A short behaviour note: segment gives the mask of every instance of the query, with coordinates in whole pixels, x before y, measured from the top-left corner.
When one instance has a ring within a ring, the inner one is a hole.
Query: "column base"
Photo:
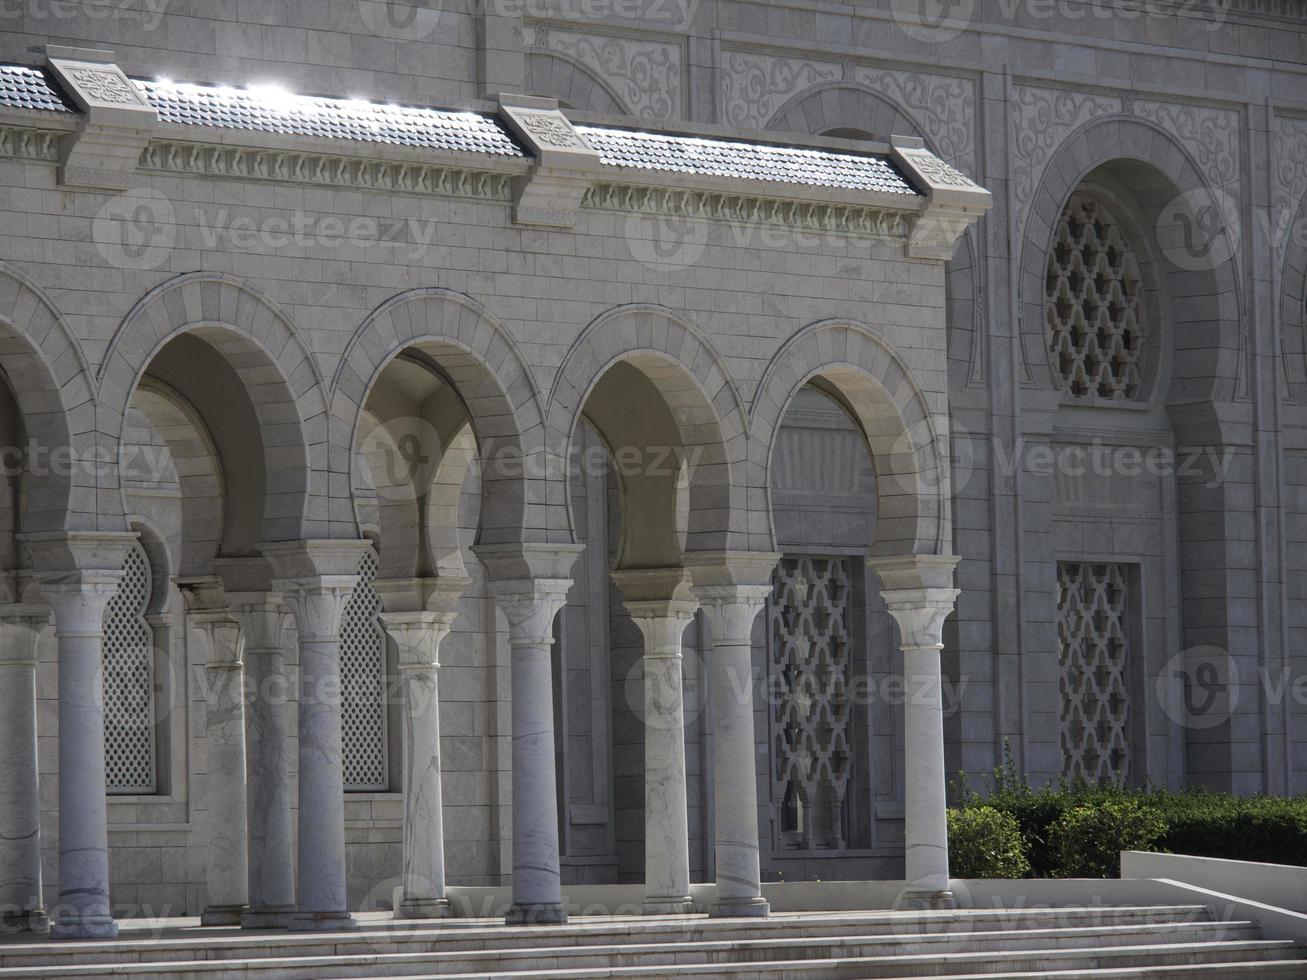
[[[109,939],[116,938],[118,934],[118,926],[113,918],[106,916],[91,916],[57,921],[50,929],[51,938],[71,940],[96,939]]]
[[[758,895],[757,897],[720,899],[709,912],[710,917],[717,918],[750,917],[767,917],[770,912],[769,902]]]
[[[401,900],[394,913],[394,919],[437,919],[450,917],[453,913],[448,898],[407,898]]]
[[[506,925],[558,925],[567,923],[568,915],[566,907],[558,903],[514,903],[510,908],[505,918]]]
[[[348,911],[331,912],[315,912],[297,911],[290,916],[286,926],[287,931],[350,931],[358,928],[358,923]]]
[[[0,916],[0,930],[5,933],[26,932],[41,934],[49,933],[51,926],[46,910],[42,909],[36,909],[23,912],[13,913],[7,912]]]
[[[693,912],[693,900],[688,896],[675,897],[651,896],[644,900],[641,911],[643,915],[674,915],[689,914]]]
[[[270,929],[285,929],[289,920],[295,913],[295,909],[291,906],[269,906],[244,910],[240,916],[240,928],[249,930]]]
[[[205,927],[216,926],[241,926],[243,922],[243,917],[247,910],[248,906],[209,906],[201,913],[201,925]]]
[[[893,910],[912,911],[937,910],[954,910],[958,908],[958,903],[952,891],[946,889],[942,890],[922,890],[906,890],[896,899]]]

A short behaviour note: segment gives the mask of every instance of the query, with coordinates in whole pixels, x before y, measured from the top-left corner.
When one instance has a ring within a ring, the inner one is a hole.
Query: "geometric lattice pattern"
[[[343,613],[341,635],[342,721],[343,769],[346,789],[352,791],[376,791],[389,789],[388,773],[385,636],[380,623],[381,601],[374,585],[379,564],[374,553],[368,549],[360,565],[358,583]]]
[[[1128,616],[1129,565],[1088,563],[1059,563],[1057,628],[1061,674],[1060,724],[1064,777],[1093,784],[1127,784],[1130,779],[1129,696],[1127,673],[1131,659]]]
[[[770,625],[769,684],[771,763],[783,841],[788,847],[809,849],[844,848],[846,839],[846,804],[852,768],[850,745],[852,706],[848,690],[850,664],[851,560],[837,558],[783,557],[773,574],[773,592],[769,610]]]
[[[106,608],[103,643],[106,777],[107,792],[152,794],[156,787],[153,679],[154,643],[152,629],[144,618],[150,604],[153,586],[151,566],[144,550],[139,544],[133,544],[125,559],[120,587]]]
[[[1063,391],[1077,397],[1116,400],[1133,399],[1140,395],[1144,350],[1144,331],[1141,319],[1141,279],[1137,257],[1108,213],[1094,199],[1078,194],[1071,199],[1058,222],[1048,260],[1045,297],[1046,334],[1049,356],[1057,382]]]

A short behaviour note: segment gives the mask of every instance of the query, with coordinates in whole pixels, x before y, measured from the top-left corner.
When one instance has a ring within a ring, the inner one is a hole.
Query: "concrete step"
[[[225,976],[233,970],[263,980],[286,980],[306,975],[324,978],[349,977],[362,967],[377,976],[401,976],[428,968],[435,960],[446,973],[525,972],[540,969],[574,971],[616,969],[662,965],[699,966],[896,957],[933,954],[997,954],[1017,948],[1027,952],[1124,946],[1161,947],[1173,944],[1227,943],[1260,939],[1260,931],[1251,922],[1205,923],[1159,926],[1146,924],[1108,928],[1045,929],[911,937],[851,937],[789,938],[679,944],[631,944],[454,951],[266,957],[245,960],[223,959],[154,963],[89,963],[56,967],[49,964],[6,968],[0,974],[4,980],[31,980],[52,976],[89,980],[122,975],[122,969],[130,965],[133,976],[161,980]]]
[[[423,924],[370,917],[357,932],[343,933],[246,932],[196,928],[163,930],[162,934],[140,937],[141,924],[125,923],[122,936],[111,942],[7,942],[0,945],[0,978],[9,968],[124,963],[192,962],[210,960],[392,954],[451,953],[484,950],[501,952],[549,947],[611,946],[630,943],[675,945],[762,940],[837,938],[842,941],[865,938],[957,937],[984,933],[1076,928],[1089,929],[1204,923],[1211,918],[1207,907],[1196,905],[921,912],[810,913],[779,915],[757,920],[710,919],[702,916],[577,920],[565,926],[512,928],[487,920],[447,920]]]

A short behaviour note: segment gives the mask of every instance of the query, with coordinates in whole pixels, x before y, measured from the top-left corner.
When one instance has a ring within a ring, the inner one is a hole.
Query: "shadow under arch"
[[[388,366],[402,355],[448,385],[453,403],[463,411],[474,435],[482,474],[482,502],[478,538],[482,545],[545,540],[548,529],[542,515],[545,498],[543,427],[538,393],[527,363],[509,333],[487,309],[468,296],[441,288],[421,288],[397,295],[381,305],[360,326],[346,348],[332,385],[332,416],[333,472],[342,473],[360,449],[368,403]],[[458,429],[437,436],[442,445],[453,445]]]
[[[0,383],[7,387],[17,418],[5,428],[5,466],[21,470],[21,488],[13,528],[14,532],[39,532],[61,530],[123,530],[120,516],[101,517],[97,504],[96,412],[93,379],[79,343],[57,308],[40,287],[16,269],[0,261]]]
[[[584,417],[607,445],[623,495],[623,530],[618,563],[621,568],[654,568],[681,565],[685,552],[742,549],[748,537],[742,470],[747,450],[746,419],[742,401],[719,356],[698,329],[671,309],[641,304],[615,308],[592,320],[563,359],[549,400],[547,422],[551,466],[570,486],[580,420]],[[569,527],[577,526],[570,513],[571,494],[566,494]]]
[[[872,557],[951,554],[951,475],[947,445],[947,420],[941,395],[934,407],[916,384],[907,365],[881,337],[864,325],[844,320],[826,320],[802,328],[772,359],[759,385],[751,412],[751,471],[761,474],[767,507],[768,548],[775,549],[775,531],[771,508],[771,474],[776,443],[788,406],[802,388],[813,384],[843,407],[861,429],[875,469],[877,494],[876,539],[869,550]]]
[[[110,343],[99,377],[99,401],[115,460],[119,455],[132,398],[147,376],[178,393],[201,420],[219,458],[225,492],[220,550],[223,556],[255,555],[265,542],[329,536],[325,498],[309,493],[313,471],[325,472],[326,404],[322,382],[311,353],[285,315],[257,291],[235,278],[221,274],[199,273],[177,277],[149,292],[128,315]]]

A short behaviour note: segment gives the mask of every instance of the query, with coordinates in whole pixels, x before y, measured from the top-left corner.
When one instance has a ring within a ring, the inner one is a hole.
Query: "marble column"
[[[695,554],[693,567],[694,593],[703,607],[711,628],[712,648],[709,658],[711,709],[715,727],[714,790],[716,833],[715,849],[717,904],[710,914],[723,917],[767,916],[770,904],[762,897],[759,848],[758,757],[754,727],[755,692],[752,641],[754,623],[772,590],[771,577],[779,556],[771,553],[729,552],[711,556]]]
[[[645,645],[642,666],[644,698],[645,852],[645,914],[678,914],[691,912],[688,816],[682,658],[682,640],[685,629],[693,620],[699,604],[691,597],[688,573],[682,568],[614,571],[613,578],[624,595],[626,609],[642,633]]]
[[[107,605],[118,590],[126,554],[136,536],[128,533],[92,532],[48,532],[24,537],[42,592],[53,613],[58,652],[59,741],[58,764],[59,889],[52,932],[57,938],[84,939],[112,938],[118,934],[110,905],[103,678],[103,620]]]
[[[192,580],[177,582],[187,603],[189,627],[204,638],[206,658],[206,744],[207,772],[205,781],[206,905],[201,915],[202,926],[240,926],[242,916],[248,909],[247,808],[243,657],[239,625],[228,611],[221,585],[217,580]]]
[[[508,924],[557,924],[567,922],[567,911],[562,902],[555,755],[552,662],[554,640],[553,625],[557,613],[565,604],[571,581],[567,574],[583,547],[566,545],[511,545],[474,548],[485,567],[498,604],[508,621],[511,652],[512,744],[513,902],[507,917]]]
[[[440,645],[451,629],[456,616],[455,605],[468,580],[460,579],[456,585],[443,581],[434,601],[403,602],[388,582],[376,583],[386,611],[381,614],[382,625],[395,644],[403,704],[403,793],[404,797],[402,895],[394,916],[403,919],[424,919],[446,917],[450,910],[445,888],[438,679]],[[403,606],[437,606],[408,612]]]
[[[0,758],[0,926],[6,931],[47,932],[49,925],[43,900],[40,843],[40,803],[38,779],[35,674],[37,659],[37,637],[50,621],[50,610],[41,604],[11,604],[0,606],[0,746],[4,746]]]
[[[226,592],[229,613],[241,627],[245,681],[245,742],[247,861],[246,895],[248,908],[241,913],[240,926],[246,929],[284,928],[295,908],[289,742],[289,685],[282,642],[287,613],[278,594],[270,591]]]
[[[264,547],[278,574],[277,588],[295,620],[299,635],[298,770],[298,848],[296,910],[287,927],[293,930],[344,930],[358,927],[347,907],[344,786],[342,746],[340,628],[343,611],[358,580],[357,570],[368,542],[358,540],[288,542]]]
[[[943,624],[953,610],[959,591],[951,587],[956,558],[949,556],[913,556],[904,558],[876,559],[868,562],[881,578],[883,600],[899,627],[903,653],[905,692],[905,874],[907,885],[896,905],[905,908],[947,909],[956,907],[949,876],[945,756],[944,749],[942,683],[940,658]]]

